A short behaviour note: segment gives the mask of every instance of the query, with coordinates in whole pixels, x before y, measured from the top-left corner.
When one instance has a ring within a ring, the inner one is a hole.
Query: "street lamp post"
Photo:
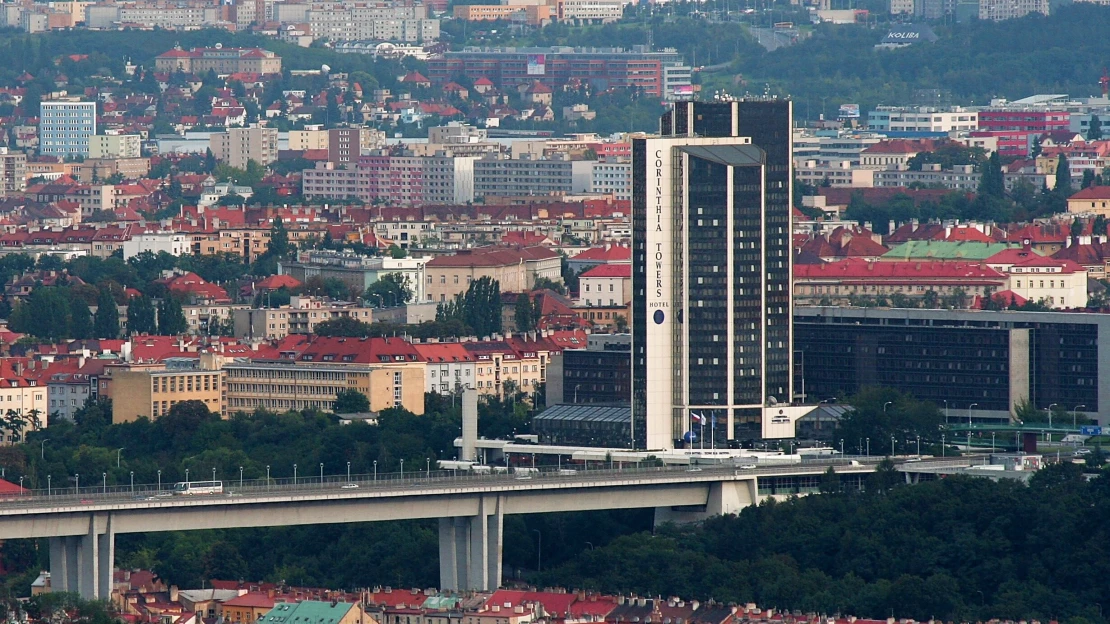
[[[995,439],[996,433],[992,431],[992,455],[995,451]]]
[[[1053,408],[1058,404],[1054,403],[1049,405],[1048,412],[1048,429],[1051,430],[1052,428],[1052,417],[1053,413],[1052,412]],[[1048,440],[1051,441],[1051,433],[1046,434],[1049,436]]]
[[[49,439],[43,439],[40,443],[40,459],[44,460],[44,446],[47,441],[49,441]]]
[[[75,474],[75,494],[79,494],[79,474]]]
[[[870,441],[869,437],[867,438],[866,439],[866,456],[869,457],[870,455],[870,450],[869,452],[870,445]]]
[[[350,472],[351,462],[347,461],[347,481],[349,484],[351,480],[350,476]]]
[[[323,487],[324,477],[323,473],[324,465],[322,462],[319,465],[320,476],[320,480],[321,488]]]
[[[374,480],[376,483],[377,477],[377,468],[378,464],[377,460],[373,460],[373,470]]]
[[[893,458],[895,455],[895,438],[893,435],[891,438],[891,457]]]
[[[537,534],[538,543],[537,548],[537,572],[542,571],[542,561],[541,557],[542,549],[542,533],[537,529],[533,529],[533,532]]]
[[[1081,404],[1076,406],[1073,410],[1073,429],[1077,429],[1077,412],[1079,408],[1086,408],[1086,405]]]
[[[244,467],[240,466],[239,468],[240,472],[240,490],[242,490],[243,486]]]
[[[885,414],[887,411],[887,407],[892,404],[892,401],[888,401],[884,403],[883,410]]]
[[[158,490],[160,493],[161,489],[161,482],[162,470],[158,469],[157,471]]]
[[[943,400],[945,408],[944,410],[945,412],[945,421],[947,424],[948,420],[948,414],[949,416],[948,407],[948,402],[945,398],[945,400]]]
[[[212,469],[212,480],[213,482],[216,481],[216,469],[214,466]]]
[[[121,463],[121,453],[123,449],[124,451],[126,447],[122,447],[118,449],[117,450],[117,468],[119,468]]]
[[[134,492],[134,471],[130,471],[130,488],[133,495]]]
[[[48,474],[48,495],[49,497],[52,493],[52,485],[51,480],[52,482],[52,476]]]
[[[400,461],[400,477],[403,482],[403,467],[404,461],[402,458]]]
[[[946,437],[943,433],[942,436],[942,456],[943,458],[946,454],[946,450],[945,445],[946,441]]]
[[[427,463],[426,470],[427,478],[431,479],[430,478],[430,458],[426,458],[426,465]]]
[[[185,469],[185,476],[186,486],[188,486],[189,480],[189,469]]]
[[[921,455],[920,448],[920,437],[919,434],[916,438],[917,451],[916,454],[919,459],[920,459]]]
[[[295,462],[293,465],[293,485],[295,486],[297,482],[297,474],[298,466]]]
[[[267,489],[269,489],[270,483],[270,465],[266,465],[266,483]]]
[[[844,439],[840,439],[840,447],[841,455],[843,458],[844,454]]]
[[[969,427],[972,425],[972,409],[978,405],[977,403],[973,403],[969,405],[968,409]]]
[[[106,472],[102,472],[102,493],[106,495]]]

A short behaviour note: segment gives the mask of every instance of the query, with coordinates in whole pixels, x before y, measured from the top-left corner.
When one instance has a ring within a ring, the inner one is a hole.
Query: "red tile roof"
[[[1092,185],[1075,193],[1067,198],[1070,200],[1110,200],[1110,186],[1096,186]]]
[[[631,278],[631,264],[602,264],[591,268],[579,275],[580,278]]]
[[[990,279],[1005,280],[1003,274],[983,263],[963,262],[918,262],[908,261],[886,262],[871,262],[860,259],[849,259],[837,262],[832,262],[819,265],[794,265],[794,278],[818,279],[822,278],[853,281],[894,280],[902,280],[909,278],[916,280],[945,280],[958,282],[963,279]]]
[[[603,247],[594,247],[586,250],[572,257],[572,260],[578,261],[619,262],[625,261],[630,263],[631,257],[631,248],[619,245],[612,245]]]

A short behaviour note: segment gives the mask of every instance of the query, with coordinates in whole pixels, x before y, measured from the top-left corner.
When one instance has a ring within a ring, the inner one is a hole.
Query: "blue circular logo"
[[[656,310],[653,315],[653,319],[656,324],[663,324],[665,316],[663,310]]]

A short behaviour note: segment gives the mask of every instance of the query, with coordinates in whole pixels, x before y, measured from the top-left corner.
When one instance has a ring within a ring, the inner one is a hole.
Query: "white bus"
[[[174,485],[174,494],[181,495],[199,495],[222,494],[224,490],[222,481],[193,481],[191,482],[179,482]]]

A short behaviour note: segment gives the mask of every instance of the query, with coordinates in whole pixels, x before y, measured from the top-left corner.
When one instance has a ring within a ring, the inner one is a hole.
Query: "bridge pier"
[[[743,480],[714,482],[710,485],[708,497],[705,505],[669,507],[656,507],[654,521],[655,527],[669,522],[679,524],[699,522],[713,516],[736,514],[746,507],[758,503],[758,494],[757,477]]]
[[[49,539],[51,580],[53,591],[78,593],[84,599],[110,599],[114,558],[114,534],[112,530],[110,517],[92,515],[89,519],[89,532],[85,535],[53,537]]]
[[[483,495],[479,500],[478,516],[439,518],[440,587],[446,590],[463,591],[467,590],[488,591],[497,589],[501,583],[503,539],[504,497]]]

